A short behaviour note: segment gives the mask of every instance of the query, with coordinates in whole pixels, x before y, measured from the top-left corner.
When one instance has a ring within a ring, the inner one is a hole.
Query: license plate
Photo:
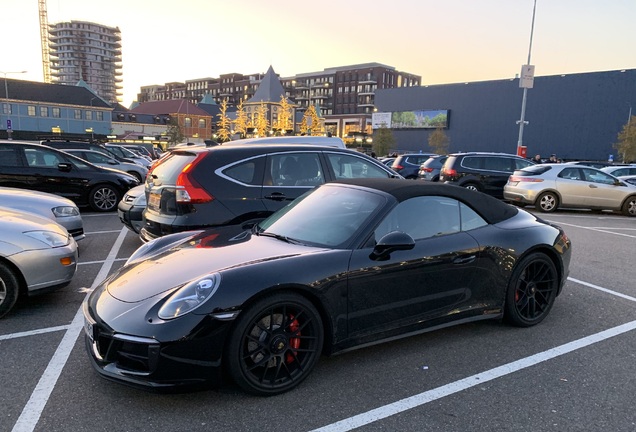
[[[84,330],[86,334],[92,342],[94,339],[94,331],[93,324],[90,322],[85,318],[84,323]]]
[[[159,208],[160,204],[160,194],[152,193],[149,196],[148,205],[151,207],[155,208]]]

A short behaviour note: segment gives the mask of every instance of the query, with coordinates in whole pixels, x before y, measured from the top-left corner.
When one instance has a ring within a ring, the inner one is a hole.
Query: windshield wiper
[[[291,244],[303,244],[297,240],[291,238],[283,235],[270,232],[262,231],[258,231],[258,229],[255,233],[255,234],[261,236],[265,236],[275,238],[279,240],[281,240]]]

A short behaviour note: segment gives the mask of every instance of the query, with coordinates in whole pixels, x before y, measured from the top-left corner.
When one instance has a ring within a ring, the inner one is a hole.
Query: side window
[[[486,157],[485,160],[484,168],[488,170],[504,172],[510,172],[514,171],[515,165],[514,160],[506,157]]]
[[[484,163],[484,158],[477,156],[466,156],[462,159],[461,164],[462,166],[467,168],[476,169],[483,169]]]
[[[326,153],[328,162],[335,175],[335,179],[358,178],[387,178],[390,176],[388,172],[364,159],[353,155],[333,153]]]
[[[559,173],[557,177],[565,179],[574,180],[580,180],[582,179],[579,168],[565,168]]]
[[[515,159],[516,170],[517,169],[521,169],[529,166],[534,165],[532,162],[522,159]]]
[[[27,160],[27,164],[31,167],[44,167],[57,168],[59,163],[65,162],[63,158],[59,154],[43,149],[35,149],[29,148],[25,150],[25,155]]]
[[[606,184],[613,184],[615,179],[604,172],[587,168],[582,168],[583,174],[586,181],[597,183]]]
[[[318,153],[304,152],[302,153],[295,153],[273,154],[268,158],[270,163],[266,172],[266,178],[271,178],[271,183],[266,181],[267,186],[270,184],[278,186],[314,186],[319,185],[325,182],[324,175],[321,166]]]
[[[379,225],[375,232],[376,241],[389,232],[397,230],[407,233],[415,240],[460,232],[460,203],[452,198],[433,196],[421,196],[409,199],[398,204],[385,218]]]
[[[233,165],[223,170],[223,174],[235,181],[249,185],[260,185],[262,176],[262,165],[265,157],[260,157],[243,161]]]
[[[22,165],[19,158],[18,149],[13,147],[0,147],[0,166],[15,167]]]
[[[474,210],[463,203],[458,204],[460,208],[461,224],[461,231],[467,231],[485,226],[487,225],[487,222],[480,216]]]

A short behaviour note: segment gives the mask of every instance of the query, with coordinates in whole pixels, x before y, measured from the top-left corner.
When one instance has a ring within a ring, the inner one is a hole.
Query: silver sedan
[[[541,164],[514,171],[504,188],[504,199],[516,204],[533,205],[542,212],[552,212],[559,208],[579,208],[617,211],[629,216],[636,216],[636,186],[595,168],[576,164]]]
[[[51,219],[64,227],[77,241],[85,238],[82,219],[77,205],[72,201],[64,197],[52,194],[18,188],[4,187],[0,187],[0,206],[34,213],[47,218]]]
[[[6,315],[14,305],[20,294],[34,295],[67,285],[75,274],[77,266],[78,254],[77,244],[71,235],[60,225],[47,218],[40,217],[35,214],[6,208],[0,208],[0,231],[2,235],[0,242],[0,317]]]

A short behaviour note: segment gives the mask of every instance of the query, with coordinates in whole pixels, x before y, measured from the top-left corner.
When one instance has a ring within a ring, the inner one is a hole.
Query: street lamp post
[[[521,117],[519,121],[516,122],[519,124],[519,134],[517,148],[517,155],[520,155],[521,151],[523,147],[523,133],[524,125],[528,123],[525,119],[525,115],[526,105],[527,96],[528,84],[524,84],[523,88],[523,92],[521,113]],[[530,65],[531,57],[531,52],[535,18],[536,6],[536,0],[534,0],[533,12],[532,19],[529,48],[528,53],[528,57],[527,66],[532,75],[534,75],[534,68]],[[523,75],[520,79],[520,86],[524,80]],[[526,67],[524,67],[522,72],[525,72]]]
[[[6,121],[7,139],[12,141],[12,134],[13,132],[10,118],[11,110],[8,92],[7,75],[12,74],[23,74],[28,72],[26,71],[6,72],[0,71],[0,73],[4,75],[5,99],[6,102],[5,107],[7,116]]]

